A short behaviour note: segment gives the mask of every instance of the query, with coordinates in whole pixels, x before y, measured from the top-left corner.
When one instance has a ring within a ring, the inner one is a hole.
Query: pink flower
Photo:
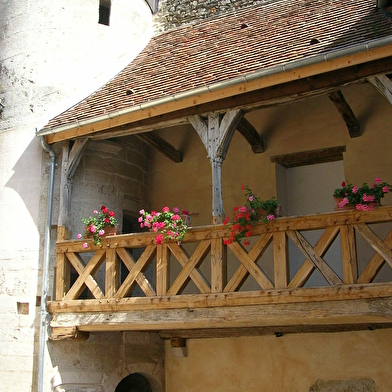
[[[384,186],[382,189],[383,193],[388,193],[389,191],[389,187],[388,186]]]
[[[173,210],[173,212],[177,214],[177,213],[180,211],[178,207],[174,207]]]
[[[376,179],[375,177],[375,182],[376,184],[380,184],[381,182],[381,178],[377,177]]]
[[[162,210],[163,213],[166,213],[170,211],[169,207],[165,206]]]
[[[139,217],[138,220],[138,222],[143,222],[143,217]]]
[[[158,234],[155,239],[156,239],[156,243],[158,244],[161,244],[163,240],[163,236],[162,234]]]
[[[178,221],[180,218],[181,217],[177,214],[175,214],[172,216],[172,220],[174,221]]]
[[[247,207],[245,206],[241,206],[239,209],[240,212],[242,213],[246,213],[247,211]]]
[[[143,228],[144,226],[144,224],[142,223],[140,223],[140,227]]]
[[[252,195],[250,197],[249,195],[249,200],[251,203],[254,199],[254,196]]]
[[[94,214],[98,214],[98,211],[96,210],[93,211]]]
[[[102,229],[100,230],[99,231],[99,236],[101,236],[106,232]]]
[[[147,215],[146,217],[146,221],[150,221],[150,223],[153,219],[153,216],[151,215]]]
[[[139,212],[140,215],[143,215],[145,211],[144,209],[141,209]]]
[[[84,243],[83,244],[83,248],[87,248],[88,244],[86,242]]]
[[[148,228],[149,228],[151,227],[151,223],[147,221],[147,222],[144,223],[144,226]]]
[[[269,221],[271,221],[275,219],[275,216],[272,214],[268,214],[270,215],[267,215],[266,219]]]
[[[77,236],[78,239],[82,238],[82,234],[79,233]]]
[[[89,230],[91,233],[95,233],[97,229],[98,228],[94,225],[90,225],[92,226],[89,226]]]
[[[375,196],[373,195],[368,195],[364,194],[363,197],[363,201],[368,202],[373,202],[375,200]]]
[[[349,202],[348,198],[342,198],[344,199],[340,202],[339,203],[339,207],[341,208],[345,206],[345,205],[349,203]]]
[[[352,189],[352,191],[355,195],[357,193],[359,188],[356,186],[355,185]]]

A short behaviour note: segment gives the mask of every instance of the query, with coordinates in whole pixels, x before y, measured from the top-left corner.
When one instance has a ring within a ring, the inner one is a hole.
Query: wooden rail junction
[[[249,334],[324,331],[388,328],[392,326],[392,206],[382,206],[369,212],[343,211],[312,215],[280,218],[267,224],[261,223],[255,227],[251,245],[246,248],[237,243],[225,246],[223,239],[229,236],[230,226],[215,225],[190,228],[181,246],[171,241],[156,246],[154,233],[126,234],[108,237],[97,247],[89,240],[87,248],[83,247],[83,240],[57,242],[55,300],[48,302],[48,310],[51,315],[51,340],[84,337],[90,331],[157,331],[165,338],[215,337]],[[291,258],[293,247],[301,254],[295,264]],[[327,257],[333,243],[338,244],[338,253]],[[316,285],[310,283],[313,274],[318,274],[320,283]],[[309,232],[315,232],[317,238],[312,242],[306,238]]]

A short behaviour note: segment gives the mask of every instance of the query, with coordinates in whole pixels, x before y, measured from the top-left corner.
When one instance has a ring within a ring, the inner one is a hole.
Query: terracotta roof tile
[[[321,53],[326,53],[370,40],[392,35],[392,20],[390,10],[377,10],[374,0],[278,0],[266,4],[247,8],[189,25],[183,26],[154,37],[136,59],[104,86],[81,102],[50,121],[48,127],[52,128],[116,111],[125,108],[226,80],[258,70],[264,69]],[[131,88],[134,93],[126,94]]]

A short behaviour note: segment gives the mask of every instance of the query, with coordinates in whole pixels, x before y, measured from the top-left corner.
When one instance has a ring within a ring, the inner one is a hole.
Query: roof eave
[[[392,56],[392,35],[384,38],[375,40],[326,53],[286,63],[266,69],[261,69],[248,74],[221,82],[215,83],[169,96],[89,119],[78,121],[54,128],[44,128],[37,132],[37,136],[44,136],[49,144],[65,140],[83,137],[102,131],[107,131],[111,128],[151,118],[197,105],[203,104],[252,91],[300,79],[305,78],[387,57]]]

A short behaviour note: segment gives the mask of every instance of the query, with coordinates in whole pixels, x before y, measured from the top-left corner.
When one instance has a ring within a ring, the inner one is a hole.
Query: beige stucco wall
[[[392,330],[380,330],[337,333],[288,334],[278,338],[274,336],[188,340],[187,347],[188,357],[178,358],[172,355],[170,344],[166,344],[166,379],[167,391],[197,392],[201,391],[232,392],[244,391],[251,392],[307,392],[318,379],[333,380],[342,380],[370,378],[375,381],[377,392],[388,392],[392,389],[390,360],[392,353]]]

